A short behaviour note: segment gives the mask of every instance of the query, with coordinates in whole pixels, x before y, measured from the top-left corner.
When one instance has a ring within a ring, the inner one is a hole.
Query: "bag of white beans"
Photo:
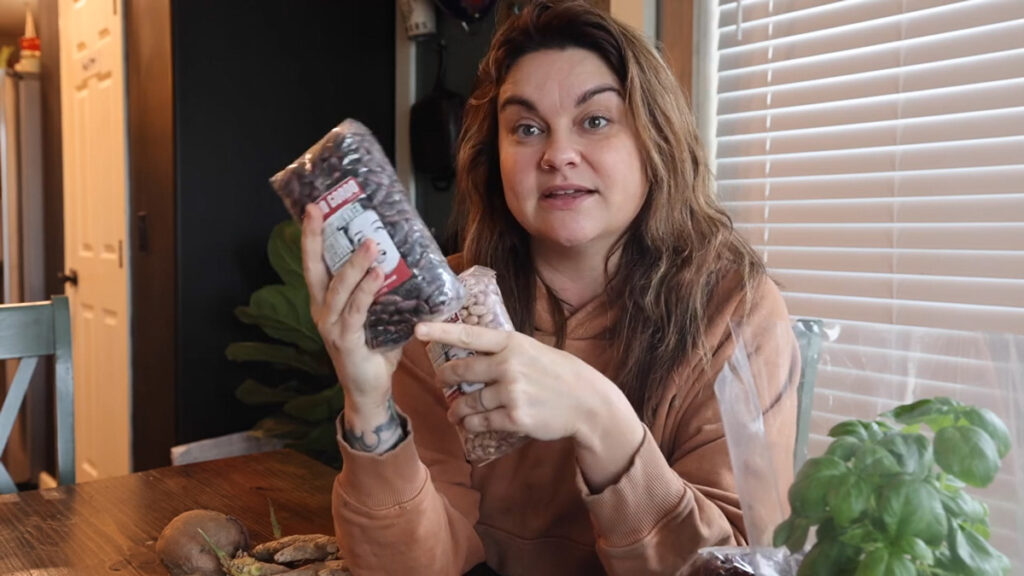
[[[496,273],[488,267],[473,266],[458,276],[466,292],[466,300],[462,307],[446,321],[454,323],[462,323],[509,331],[515,330],[504,304],[496,279]],[[518,433],[499,431],[488,431],[480,433],[469,433],[459,424],[457,428],[468,461],[476,465],[482,465],[502,456],[524,443],[529,438]],[[475,351],[436,343],[428,343],[427,353],[436,369],[450,360],[475,356]],[[458,398],[484,388],[487,384],[476,382],[465,382],[443,390],[449,405]]]

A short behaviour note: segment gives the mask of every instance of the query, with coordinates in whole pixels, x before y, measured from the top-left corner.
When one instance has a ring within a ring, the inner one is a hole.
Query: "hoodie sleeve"
[[[338,421],[338,442],[343,458],[343,469],[336,479],[333,490],[333,518],[341,555],[348,560],[353,573],[362,575],[393,574],[462,574],[485,559],[483,546],[474,528],[479,515],[479,493],[471,487],[470,468],[455,430],[445,419],[445,400],[434,384],[433,372],[422,343],[414,341],[407,345],[393,379],[394,399],[408,423],[408,435],[396,448],[380,456],[352,450],[341,437],[342,416]]]
[[[745,530],[714,386],[716,378],[736,348],[729,322],[734,320],[744,342],[758,388],[777,477],[783,488],[791,483],[796,420],[798,365],[794,366],[794,339],[783,299],[772,281],[766,279],[756,292],[748,311],[738,295],[729,299],[710,320],[708,333],[715,345],[710,363],[685,362],[679,373],[674,391],[659,409],[660,443],[649,429],[629,468],[618,482],[598,494],[590,494],[580,475],[577,479],[595,529],[598,555],[609,574],[677,574],[703,546],[745,545]]]

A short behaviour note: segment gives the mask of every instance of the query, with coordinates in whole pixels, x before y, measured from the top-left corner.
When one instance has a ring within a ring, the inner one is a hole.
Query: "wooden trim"
[[[170,449],[175,441],[176,410],[175,401],[177,341],[176,312],[177,293],[175,148],[171,19],[171,0],[127,0],[125,7],[126,82],[128,94],[130,206],[130,240],[132,300],[132,392],[133,466],[136,471],[169,465]]]
[[[659,8],[659,20],[660,38],[663,49],[663,54],[685,94],[692,101],[691,93],[692,89],[694,31],[694,7],[693,0],[661,0]]]

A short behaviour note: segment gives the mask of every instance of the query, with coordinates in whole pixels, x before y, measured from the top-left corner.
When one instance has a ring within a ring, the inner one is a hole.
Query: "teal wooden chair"
[[[796,320],[793,327],[798,344],[801,361],[801,370],[798,388],[798,415],[795,447],[794,452],[794,468],[797,472],[807,458],[807,448],[810,431],[810,424],[813,407],[813,400],[814,390],[824,333],[823,321],[819,319],[806,319],[802,318]]]
[[[41,357],[52,356],[55,364],[57,455],[57,478],[60,485],[74,484],[75,478],[74,414],[71,337],[69,304],[66,296],[54,296],[51,301],[0,306],[0,360],[20,359],[18,368],[0,407],[0,456],[4,452],[12,429],[33,375],[39,366]],[[0,493],[15,493],[17,488],[6,468],[0,462]]]

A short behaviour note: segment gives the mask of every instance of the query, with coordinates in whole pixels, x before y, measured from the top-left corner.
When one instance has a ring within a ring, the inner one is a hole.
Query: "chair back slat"
[[[32,303],[0,306],[0,360],[20,359],[17,370],[4,395],[0,413],[0,457],[4,451],[27,392],[42,357],[52,356],[54,364],[55,404],[57,443],[57,477],[61,485],[73,484],[75,480],[74,403],[73,371],[69,304],[66,296],[54,296],[50,302]],[[17,492],[17,487],[9,473],[0,461],[0,493]]]
[[[66,296],[55,296],[52,301],[54,320],[54,350],[56,395],[55,402],[56,406],[57,456],[58,480],[61,485],[74,484],[76,480],[73,388],[72,363],[72,347],[69,302]]]
[[[50,302],[25,304],[5,305],[0,313],[0,360],[31,356],[50,355],[54,353],[53,307]]]

